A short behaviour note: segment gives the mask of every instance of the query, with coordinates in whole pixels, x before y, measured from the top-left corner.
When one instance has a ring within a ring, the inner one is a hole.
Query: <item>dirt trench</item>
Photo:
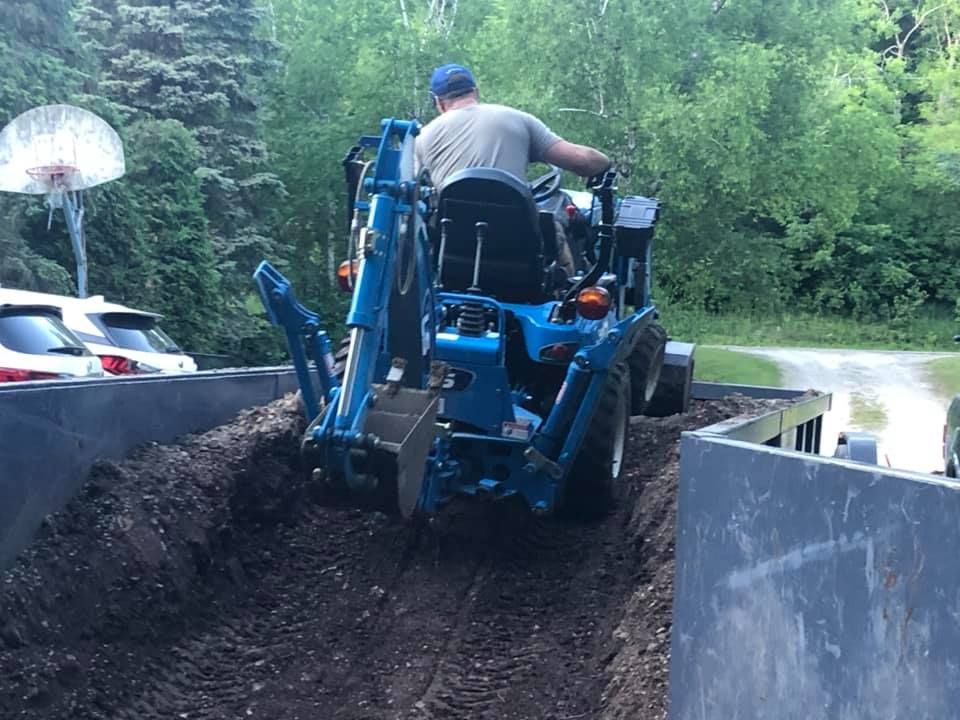
[[[688,415],[634,421],[619,508],[602,523],[579,525],[550,520],[428,541],[387,515],[319,504],[299,465],[298,440],[304,426],[291,396],[239,416],[233,423],[170,446],[150,446],[123,462],[96,465],[82,493],[62,512],[49,518],[31,546],[3,576],[0,588],[0,718],[113,720],[267,718],[274,720],[484,718],[555,720],[666,718],[679,433],[774,404],[740,398],[698,403]]]

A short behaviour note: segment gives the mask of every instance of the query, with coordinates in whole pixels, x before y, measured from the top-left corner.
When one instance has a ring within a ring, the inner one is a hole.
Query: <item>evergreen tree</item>
[[[219,329],[221,297],[219,263],[209,240],[200,182],[195,173],[203,155],[192,133],[176,120],[142,120],[129,128],[131,153],[129,178],[135,190],[134,205],[141,210],[146,239],[152,251],[150,272],[140,277],[151,308],[166,315],[170,334],[185,347],[197,352],[215,350],[213,334]]]
[[[258,93],[262,79],[271,69],[272,44],[257,34],[262,14],[255,0],[189,0],[173,4],[156,0],[83,0],[77,14],[77,23],[86,47],[98,58],[100,69],[99,91],[124,108],[132,118],[177,119],[197,140],[201,159],[195,173],[203,191],[205,215],[223,279],[224,294],[217,308],[231,331],[222,337],[232,351],[241,350],[248,337],[259,333],[246,307],[253,293],[250,274],[262,257],[278,255],[272,236],[275,213],[285,190],[269,167],[269,159],[260,132],[261,123]]]
[[[21,0],[17,2],[0,3],[0,107],[3,111],[0,127],[33,106],[67,101],[81,86],[83,75],[79,66],[78,45],[72,29],[69,13],[71,3],[67,0]],[[70,291],[72,286],[67,269],[73,263],[61,264],[36,253],[24,238],[24,214],[38,202],[33,198],[0,193],[0,217],[4,218],[0,238],[0,285],[56,291]]]
[[[19,0],[15,2],[0,3],[0,106],[3,110],[5,122],[36,105],[63,102],[79,89],[84,74],[79,62],[79,50],[69,13],[72,0]]]

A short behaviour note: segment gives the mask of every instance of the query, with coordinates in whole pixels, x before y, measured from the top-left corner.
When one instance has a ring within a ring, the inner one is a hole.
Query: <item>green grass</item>
[[[927,364],[927,371],[928,377],[936,392],[942,396],[948,398],[960,393],[960,357],[952,357],[933,360]]]
[[[854,424],[866,430],[878,431],[886,427],[887,415],[884,406],[875,400],[859,394],[851,394],[850,401],[851,419]]]
[[[701,346],[697,348],[695,358],[695,378],[700,381],[769,386],[782,386],[782,373],[780,367],[774,362],[767,359],[725,349]]]
[[[792,314],[766,317],[735,314],[711,315],[704,312],[673,306],[661,308],[663,323],[672,337],[678,340],[710,345],[847,348],[928,351],[936,350],[957,351],[953,338],[960,328],[949,316],[934,316],[919,318],[905,330],[897,330],[889,324],[874,322],[859,322],[851,319],[807,314]]]

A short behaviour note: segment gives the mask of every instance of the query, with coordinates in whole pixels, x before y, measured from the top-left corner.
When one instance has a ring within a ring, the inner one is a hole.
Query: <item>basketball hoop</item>
[[[68,179],[78,172],[78,168],[74,166],[63,164],[54,164],[27,168],[26,173],[34,180],[48,186],[50,191],[61,189],[65,186],[64,181]]]
[[[53,193],[82,191],[114,180],[126,174],[122,143],[116,131],[95,114],[77,107],[66,105],[49,105],[34,108],[18,116],[0,131],[0,191],[40,195]]]
[[[51,227],[54,211],[62,209],[77,263],[77,288],[79,297],[86,297],[87,264],[86,257],[86,244],[82,228],[84,212],[83,191],[124,176],[126,169],[122,142],[116,131],[94,113],[71,105],[57,104],[36,107],[21,114],[0,130],[0,192],[45,196],[46,204],[49,208],[48,231]]]

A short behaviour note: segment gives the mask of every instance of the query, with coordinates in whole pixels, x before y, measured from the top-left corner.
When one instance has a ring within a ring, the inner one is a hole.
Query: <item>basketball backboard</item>
[[[37,107],[23,113],[10,122],[0,133],[0,191],[18,193],[44,195],[59,191],[79,191],[117,179],[125,174],[125,159],[122,143],[117,133],[104,121],[92,112],[70,105],[58,104]]]

